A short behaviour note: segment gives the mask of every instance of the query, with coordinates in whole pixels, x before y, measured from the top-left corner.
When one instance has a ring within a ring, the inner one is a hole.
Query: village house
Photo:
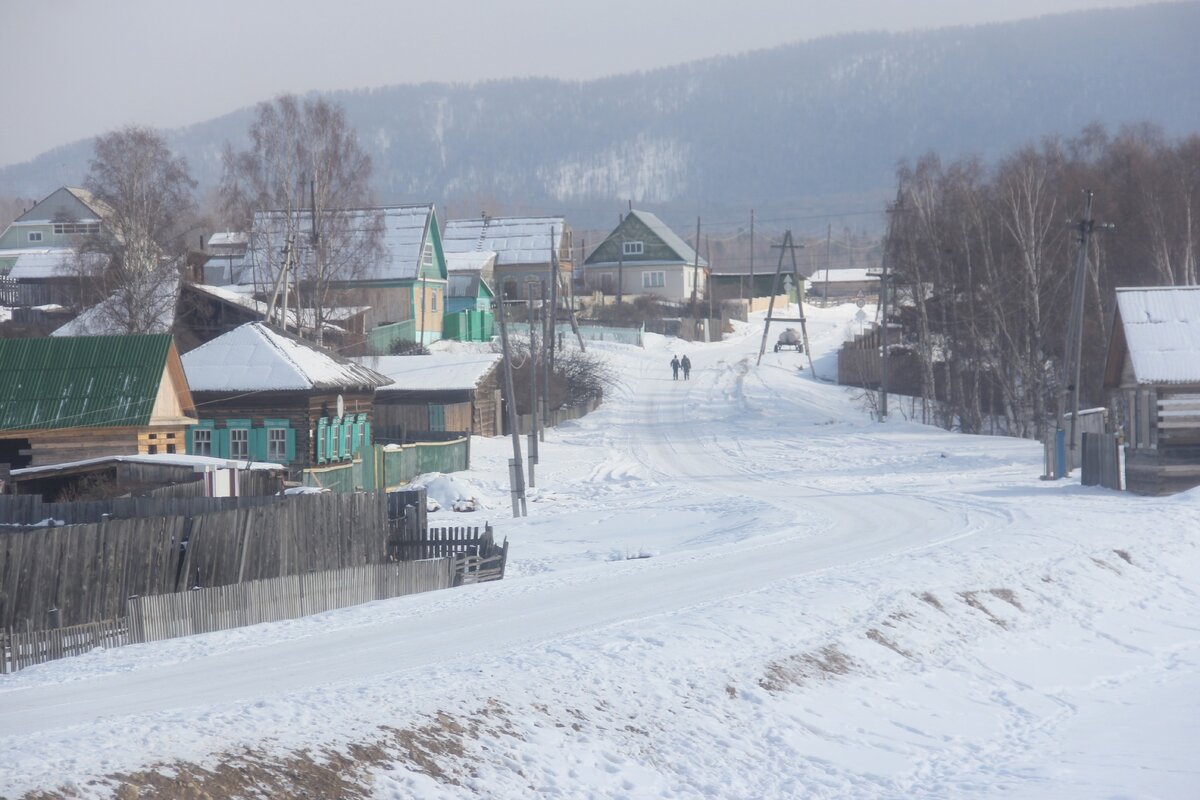
[[[1117,309],[1109,344],[1104,386],[1114,392],[1125,441],[1126,488],[1134,492],[1153,495],[1173,493],[1200,485],[1200,286],[1123,288],[1116,289]]]
[[[187,433],[187,453],[240,460],[267,461],[286,465],[293,473],[350,462],[359,450],[371,444],[375,389],[391,382],[388,378],[351,361],[254,321],[212,340],[183,355],[182,363],[200,410],[199,420]]]
[[[526,284],[530,281],[538,281],[549,287],[556,259],[560,286],[571,287],[573,273],[572,234],[564,218],[555,216],[529,217],[485,217],[447,221],[442,243],[448,254],[495,252],[493,288],[510,300],[526,297]]]
[[[501,355],[496,353],[476,353],[458,354],[441,353],[430,355],[368,357],[355,359],[360,364],[391,379],[392,383],[377,390],[375,398],[376,437],[381,441],[402,443],[427,439],[442,440],[448,432],[482,436],[498,436],[502,431],[500,375]]]
[[[367,307],[365,322],[371,352],[387,353],[396,342],[407,341],[428,344],[441,338],[446,295],[447,272],[436,213],[432,203],[324,211],[321,225],[341,232],[337,259],[341,264],[330,285],[346,305]],[[307,232],[311,225],[310,211],[299,211],[289,216],[285,211],[256,212],[249,246],[260,286],[270,286],[286,248],[288,236],[296,230]],[[298,272],[305,275],[313,249],[298,246],[295,256],[306,264]]]
[[[105,229],[104,221],[112,212],[107,205],[82,188],[62,187],[32,207],[12,222],[0,237],[0,278],[6,278],[0,292],[4,293],[1,304],[15,306],[30,306],[51,304],[72,305],[78,302],[79,294],[76,248],[87,238],[101,235]]]
[[[176,347],[168,334],[0,340],[0,462],[16,468],[60,463],[107,455],[177,453],[185,452],[185,433],[196,421],[195,406]]]
[[[584,262],[584,282],[588,291],[610,295],[621,294],[626,297],[645,294],[655,295],[670,301],[684,303],[690,301],[694,293],[697,298],[706,298],[709,264],[653,213],[634,209],[622,217],[621,222]]]

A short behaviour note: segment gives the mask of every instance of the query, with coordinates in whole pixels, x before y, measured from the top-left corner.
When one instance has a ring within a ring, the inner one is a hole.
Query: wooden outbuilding
[[[392,383],[379,389],[375,397],[376,436],[380,441],[407,442],[444,439],[449,432],[492,437],[501,433],[500,353],[441,353],[429,355],[365,357],[356,359],[359,363],[390,378]]]
[[[1126,488],[1135,493],[1157,495],[1173,493],[1200,485],[1200,286],[1117,289],[1117,309],[1109,344],[1104,387],[1112,391],[1124,434]]]
[[[170,335],[157,334],[0,340],[0,461],[15,468],[59,463],[100,456],[184,452],[186,428],[195,423],[195,406],[178,353]]]

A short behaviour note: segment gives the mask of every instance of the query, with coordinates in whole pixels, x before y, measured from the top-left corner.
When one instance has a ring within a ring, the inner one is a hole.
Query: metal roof
[[[1200,384],[1200,286],[1181,287],[1121,288],[1116,290],[1118,315],[1136,381],[1140,384]]]
[[[495,251],[497,265],[522,264],[548,264],[551,260],[551,230],[555,245],[561,245],[565,223],[564,217],[483,217],[476,219],[450,220],[446,224],[442,239],[443,250],[447,253]]]
[[[59,248],[36,252],[25,252],[18,256],[8,276],[15,279],[43,279],[63,277],[69,277],[75,273],[74,262],[75,251],[67,248]]]
[[[134,335],[0,340],[0,431],[8,430],[138,426],[148,424],[167,362],[172,340],[169,334]]]
[[[438,353],[429,355],[401,356],[368,356],[355,358],[356,362],[382,373],[395,383],[379,391],[382,395],[407,391],[458,391],[474,389],[483,378],[500,363],[503,355],[496,353]]]
[[[311,344],[271,329],[261,323],[254,322],[245,324],[186,353],[181,360],[192,392],[205,391],[239,392],[244,391],[292,391],[370,389],[389,384],[389,378]]]
[[[433,204],[422,204],[373,208],[332,210],[323,212],[323,219],[337,218],[336,225],[348,231],[368,234],[377,222],[382,226],[381,253],[369,259],[348,279],[358,281],[419,279],[422,250],[426,240],[426,232],[433,214]],[[311,228],[311,212],[303,210],[295,212],[275,211],[255,212],[248,254],[260,272],[259,281],[268,286],[272,283],[271,267],[279,263],[290,231],[298,233],[300,260],[307,265],[312,250],[304,246]],[[219,266],[220,258],[209,260]],[[354,246],[352,236],[350,247]]]
[[[479,272],[486,269],[490,266],[494,267],[497,253],[490,251],[458,252],[446,252],[445,255],[448,272]]]

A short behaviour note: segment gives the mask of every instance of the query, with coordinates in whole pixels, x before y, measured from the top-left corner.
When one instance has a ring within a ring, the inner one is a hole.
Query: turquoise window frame
[[[213,420],[200,420],[197,424],[187,427],[185,434],[185,444],[186,452],[190,455],[200,455],[195,450],[194,431],[198,429],[209,431],[211,433],[209,442],[210,452],[203,455],[216,456],[217,452],[217,438],[215,434],[215,424]]]

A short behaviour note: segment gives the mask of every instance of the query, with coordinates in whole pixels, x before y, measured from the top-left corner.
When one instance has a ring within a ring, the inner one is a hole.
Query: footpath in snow
[[[651,336],[645,348],[594,344],[621,378],[598,412],[547,433],[526,519],[509,518],[506,439],[473,441],[474,469],[438,483],[475,497],[482,509],[471,516],[438,511],[431,522],[492,524],[512,545],[505,581],[375,603],[306,619],[101,652],[0,677],[0,797],[51,789],[81,797],[107,797],[123,783],[166,798],[193,784],[215,795],[299,793],[369,797],[762,798],[1193,798],[1200,795],[1195,743],[1200,737],[1200,492],[1155,500],[1039,479],[1042,450],[1031,441],[952,434],[895,418],[884,425],[871,420],[859,392],[833,385],[837,347],[855,325],[852,308],[808,309],[817,377],[802,353],[769,351],[756,367],[761,319],[722,343],[692,344]],[[694,365],[690,381],[672,381],[669,360],[686,352]]]

